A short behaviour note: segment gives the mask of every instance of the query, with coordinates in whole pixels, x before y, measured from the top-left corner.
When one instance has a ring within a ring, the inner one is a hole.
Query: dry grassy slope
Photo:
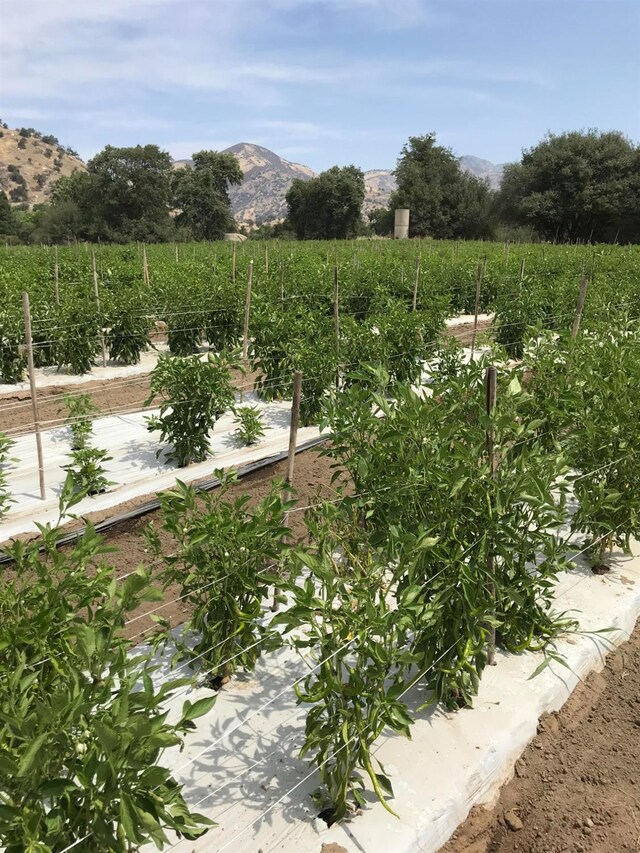
[[[225,150],[236,155],[244,174],[243,184],[231,190],[232,209],[238,224],[272,222],[282,220],[287,215],[285,196],[295,177],[307,181],[317,174],[307,166],[286,160],[268,149],[254,144],[240,143]],[[386,205],[395,186],[395,180],[389,170],[372,170],[365,173],[365,194],[364,210],[365,214],[374,208]],[[191,160],[181,160],[174,163],[177,168],[191,165]]]
[[[234,215],[239,225],[261,224],[283,220],[287,213],[285,194],[296,177],[307,181],[317,174],[309,167],[283,159],[269,149],[249,143],[240,143],[225,150],[236,155],[244,174],[242,186],[232,188],[230,195]],[[387,206],[392,192],[396,189],[396,182],[391,170],[378,169],[365,171],[365,198],[362,211],[366,215],[373,209]],[[503,167],[473,156],[465,156],[460,159],[460,168],[482,178],[487,178],[494,189],[499,186]],[[188,159],[175,162],[176,167],[187,166],[192,163]]]
[[[29,205],[44,203],[48,200],[53,185],[59,177],[69,175],[76,170],[85,170],[85,165],[80,159],[70,155],[60,146],[50,145],[35,137],[24,138],[24,149],[19,148],[19,144],[22,139],[16,130],[3,129],[0,139],[0,189],[4,191],[11,200],[11,191],[21,186],[12,177],[8,167],[16,166],[25,182],[26,197],[15,201],[17,203],[26,201]]]

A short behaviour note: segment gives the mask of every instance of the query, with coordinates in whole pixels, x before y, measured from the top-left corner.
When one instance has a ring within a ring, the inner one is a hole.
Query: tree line
[[[258,227],[253,237],[312,239],[346,239],[369,234],[391,236],[395,208],[410,208],[410,236],[443,239],[539,239],[555,241],[640,242],[640,149],[619,132],[588,131],[548,135],[537,145],[523,152],[521,161],[506,166],[499,191],[492,190],[487,182],[459,169],[459,160],[449,148],[437,144],[435,133],[410,138],[401,151],[395,170],[397,187],[387,208],[374,209],[365,220],[362,211],[365,194],[364,173],[355,166],[333,167],[310,180],[295,179],[286,195],[288,214],[283,222]],[[0,193],[0,235],[18,235],[27,242],[106,241],[114,242],[218,239],[234,228],[228,189],[242,182],[241,170],[233,154],[205,150],[194,154],[192,168],[174,169],[170,155],[153,145],[124,148],[107,147],[87,164],[87,170],[57,180],[50,203],[17,217],[4,195]]]

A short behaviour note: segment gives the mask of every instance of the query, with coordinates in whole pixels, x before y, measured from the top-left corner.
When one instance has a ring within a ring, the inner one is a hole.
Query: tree
[[[394,211],[390,208],[380,207],[372,210],[368,215],[369,220],[373,233],[379,236],[392,236],[394,232]]]
[[[623,242],[640,240],[640,147],[636,147],[621,133],[590,130],[586,132],[571,132],[558,135],[550,134],[536,146],[524,152],[521,162],[506,167],[498,200],[499,213],[503,219],[534,227],[545,238],[555,240],[613,242],[616,238]]]
[[[398,188],[391,198],[390,208],[410,208],[410,236],[427,236],[444,239],[490,237],[493,230],[493,195],[486,182],[460,170],[459,161],[450,149],[437,145],[435,134],[431,133],[420,137],[410,137],[398,160],[395,172]]]
[[[243,174],[237,159],[233,154],[213,151],[201,151],[193,154],[193,168],[183,168],[174,172],[172,184],[174,206],[181,211],[177,217],[178,225],[189,227],[196,238],[208,240],[221,239],[233,226],[229,188],[242,182]]]
[[[5,193],[0,190],[0,235],[4,236],[13,235],[15,234],[17,225],[11,205]]]
[[[361,217],[361,211],[365,193],[364,176],[361,170],[352,165],[342,168],[335,166],[308,181],[295,179],[286,195],[286,201],[289,209],[288,220],[298,239],[345,239],[355,236]]]
[[[105,237],[127,240],[131,239],[150,240],[162,239],[163,235],[170,227],[169,213],[171,197],[172,160],[169,154],[160,150],[155,144],[125,148],[108,146],[87,164],[87,170],[91,178],[91,202],[98,223],[104,225]]]
[[[59,178],[52,191],[53,208],[65,202],[65,209],[50,221],[60,223],[69,240],[68,229],[77,221],[79,230],[74,236],[84,239],[123,242],[134,240],[151,241],[163,241],[172,238],[173,228],[170,215],[172,161],[170,155],[153,145],[125,148],[108,146],[88,163],[86,173],[77,170],[68,177]],[[70,205],[74,205],[81,217],[75,215]]]

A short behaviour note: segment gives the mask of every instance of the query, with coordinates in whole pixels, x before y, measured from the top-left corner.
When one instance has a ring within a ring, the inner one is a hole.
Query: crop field
[[[289,244],[248,242],[237,244],[0,249],[0,541],[5,541],[0,567],[0,848],[12,851],[133,851],[150,844],[166,849],[241,850],[309,781],[309,809],[329,825],[360,821],[377,807],[395,821],[397,773],[379,762],[375,747],[386,732],[408,738],[430,709],[469,709],[495,656],[534,653],[538,673],[564,664],[561,638],[580,634],[580,614],[563,610],[556,598],[557,584],[607,574],[620,554],[640,555],[640,248],[623,246],[564,246],[416,241]],[[147,457],[170,480],[140,537],[140,563],[126,572],[90,520],[63,548],[64,524],[119,488],[113,471],[141,468],[131,444],[148,436]],[[305,776],[243,822],[228,815],[220,791],[285,747],[276,728],[267,746],[242,727],[284,696],[303,711],[296,756],[305,761]],[[301,376],[299,416],[302,436],[324,439],[318,452],[332,474],[330,491],[302,500],[293,483],[277,480],[250,501],[233,471],[246,448],[263,460],[278,429],[285,453],[297,371]],[[31,462],[32,495],[12,490],[27,465],[17,452],[35,439],[35,427],[48,452],[60,454],[54,481],[43,484],[57,520],[43,519],[36,537],[2,535],[23,505],[37,506],[38,464]],[[247,672],[260,680],[271,660],[287,663],[284,687],[240,720],[216,725],[216,716]],[[37,421],[26,386],[30,354],[38,394],[55,378],[56,390],[45,399],[60,413]],[[137,395],[107,412],[88,385],[105,363],[101,389],[138,387]],[[127,444],[111,445],[107,420],[124,412]],[[479,313],[492,319],[485,330],[451,324],[451,318]],[[250,757],[243,772],[225,771],[222,748]],[[201,492],[193,481],[203,465],[220,480],[219,488]],[[33,344],[26,346],[22,297],[29,294]],[[3,429],[3,419],[21,408],[28,413],[17,426]],[[167,609],[179,602],[182,616],[171,622]],[[197,769],[204,780],[193,788],[189,772]],[[304,518],[304,535],[292,530]]]

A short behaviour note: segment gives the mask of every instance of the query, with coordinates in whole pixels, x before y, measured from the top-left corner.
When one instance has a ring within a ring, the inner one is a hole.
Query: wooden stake
[[[269,256],[268,245],[265,245],[265,276],[268,276],[269,268]]]
[[[524,255],[521,259],[520,264],[519,280],[521,284],[524,278],[525,263],[525,259]]]
[[[179,258],[178,247],[177,243],[174,243],[175,255],[175,262],[177,263],[179,262]]]
[[[488,366],[486,373],[486,412],[488,416],[493,416],[496,404],[496,366]],[[495,584],[495,559],[493,547],[493,543],[490,538],[488,544],[487,565],[488,591],[495,604],[496,589]],[[494,479],[497,468],[495,449],[495,437],[493,427],[489,427],[486,434],[486,444],[489,463],[490,478]],[[488,665],[495,665],[495,650],[496,636],[495,627],[491,626],[490,631],[490,637],[488,647]],[[495,608],[492,614],[495,618]]]
[[[420,268],[421,260],[419,254],[416,258],[415,280],[414,284],[412,304],[412,310],[414,313],[417,309],[417,300],[419,283],[420,273]]]
[[[333,307],[336,357],[337,364],[336,371],[336,388],[339,388],[339,369],[340,347],[340,333],[339,310],[339,276],[337,263],[334,263],[334,270]]]
[[[59,278],[58,250],[57,244],[54,248],[54,287],[56,303],[60,305]]]
[[[96,303],[98,309],[100,324],[100,339],[102,354],[102,366],[106,367],[107,363],[105,337],[104,339],[104,331],[102,327],[102,319],[100,309],[100,302],[95,253],[92,247],[91,253],[92,261],[92,270],[94,294]]]
[[[236,245],[235,240],[232,245],[232,282],[235,286],[236,280]]]
[[[143,244],[143,280],[146,287],[150,286],[149,272],[146,251],[146,246],[147,245]]]
[[[302,371],[296,371],[294,375],[294,384],[290,428],[286,480],[287,486],[292,486],[293,482],[294,468],[298,434],[302,384]]]
[[[249,323],[251,300],[253,269],[253,259],[249,263],[245,304],[243,334],[243,360],[247,360],[248,355],[249,335]]]
[[[280,267],[280,290],[281,302],[284,303],[285,294],[284,293],[284,260],[285,259],[281,258]]]
[[[477,266],[476,287],[474,318],[474,326],[472,339],[471,354],[473,356],[475,350],[478,322],[478,318],[480,303],[480,298],[481,286],[484,270],[484,265],[482,261]]]
[[[41,499],[45,500],[46,496],[43,454],[40,427],[36,386],[34,365],[29,296],[27,292],[23,292],[22,299],[25,335],[25,341],[27,353],[29,379],[37,454],[38,462],[40,493]]]
[[[588,279],[583,275],[580,282],[580,287],[577,305],[572,327],[571,336],[572,338],[576,338],[580,327],[581,318],[586,298],[586,294],[588,285]]]
[[[296,371],[294,375],[294,383],[290,425],[290,429],[287,462],[287,470],[285,480],[287,487],[284,493],[285,502],[291,500],[292,496],[291,488],[293,484],[294,470],[299,424],[302,384],[302,371]],[[276,613],[279,609],[279,603],[277,599],[277,587],[275,587],[271,611]],[[288,512],[284,520],[285,527],[288,526]]]

